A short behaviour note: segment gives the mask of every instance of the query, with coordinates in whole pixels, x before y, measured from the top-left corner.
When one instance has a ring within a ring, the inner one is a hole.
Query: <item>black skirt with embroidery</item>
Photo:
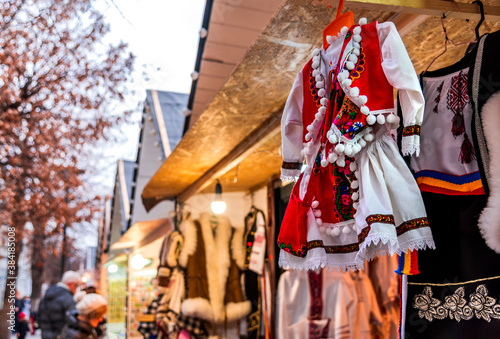
[[[480,234],[477,224],[479,216],[486,203],[486,196],[452,196],[423,192],[423,197],[436,246],[436,250],[419,251],[419,266],[421,274],[408,277],[406,311],[406,318],[403,328],[405,333],[400,336],[407,339],[420,338],[455,338],[500,338],[500,255],[488,248]]]

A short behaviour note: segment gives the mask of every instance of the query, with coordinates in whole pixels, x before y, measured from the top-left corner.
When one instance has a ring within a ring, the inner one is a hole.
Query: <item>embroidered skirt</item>
[[[452,196],[422,192],[437,250],[419,253],[420,275],[406,276],[403,282],[402,315],[405,320],[401,325],[402,338],[497,338],[500,333],[500,255],[486,246],[477,226],[478,217],[486,204],[486,196]]]
[[[280,231],[278,242],[281,249],[279,263],[282,267],[298,269],[313,269],[326,266],[330,269],[354,270],[363,268],[365,260],[371,260],[377,255],[401,253],[409,250],[433,248],[434,244],[419,189],[411,173],[400,155],[395,142],[389,135],[383,134],[380,138],[364,148],[355,157],[356,166],[351,166],[347,160],[345,168],[351,168],[355,173],[345,169],[341,174],[330,164],[324,168],[317,166],[304,172],[294,188]],[[339,206],[343,202],[357,208],[351,218],[339,218]],[[340,190],[348,190],[337,182],[346,180],[351,184],[348,200]]]

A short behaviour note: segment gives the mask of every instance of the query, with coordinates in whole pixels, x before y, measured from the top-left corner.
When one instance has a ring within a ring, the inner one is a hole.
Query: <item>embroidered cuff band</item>
[[[421,126],[417,125],[410,125],[412,126],[407,126],[403,128],[403,136],[420,135],[420,130]]]
[[[284,160],[281,167],[284,169],[296,170],[300,170],[302,167],[302,163],[300,162],[286,162]]]

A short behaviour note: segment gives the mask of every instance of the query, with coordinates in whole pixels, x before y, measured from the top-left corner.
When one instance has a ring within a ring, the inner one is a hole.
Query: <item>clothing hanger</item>
[[[330,23],[323,31],[323,48],[326,49],[330,45],[327,40],[327,36],[331,36],[336,37],[344,26],[350,27],[354,25],[354,19],[353,12],[349,11],[343,14],[342,15],[342,11],[344,0],[340,0],[337,8],[337,12],[335,20]]]
[[[484,8],[482,1],[478,0],[474,1],[473,0],[472,4],[478,4],[478,5],[480,9],[481,18],[477,25],[476,24],[475,30],[476,42],[469,45],[466,51],[466,55],[467,54],[473,50],[479,40],[480,36],[479,29],[485,19]]]
[[[446,17],[444,13],[440,19],[442,28],[445,35],[444,47],[444,51],[434,58],[424,71],[422,74],[425,74],[436,60],[447,52],[447,43],[449,42],[454,46],[458,46],[466,44],[471,44],[477,42],[475,41],[469,41],[458,43],[453,42],[449,37],[447,33],[446,27],[444,25],[444,20]]]

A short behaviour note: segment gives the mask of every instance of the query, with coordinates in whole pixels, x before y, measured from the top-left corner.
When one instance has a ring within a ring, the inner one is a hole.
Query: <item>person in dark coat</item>
[[[29,329],[28,321],[26,316],[25,313],[21,312],[20,311],[18,316],[19,318],[18,322],[19,321],[16,332],[17,338],[21,339],[25,339]]]
[[[100,339],[104,337],[103,330],[99,327],[108,311],[106,299],[99,294],[89,293],[84,296],[76,306],[76,310],[70,311],[67,315],[67,323],[62,332],[60,338],[63,339]]]
[[[76,272],[72,271],[68,271],[63,274],[61,281],[55,285],[50,286],[40,303],[38,311],[39,320],[39,324],[42,331],[42,339],[56,339],[60,334],[66,322],[66,314],[74,308],[75,304],[73,297],[80,283],[80,275]]]

